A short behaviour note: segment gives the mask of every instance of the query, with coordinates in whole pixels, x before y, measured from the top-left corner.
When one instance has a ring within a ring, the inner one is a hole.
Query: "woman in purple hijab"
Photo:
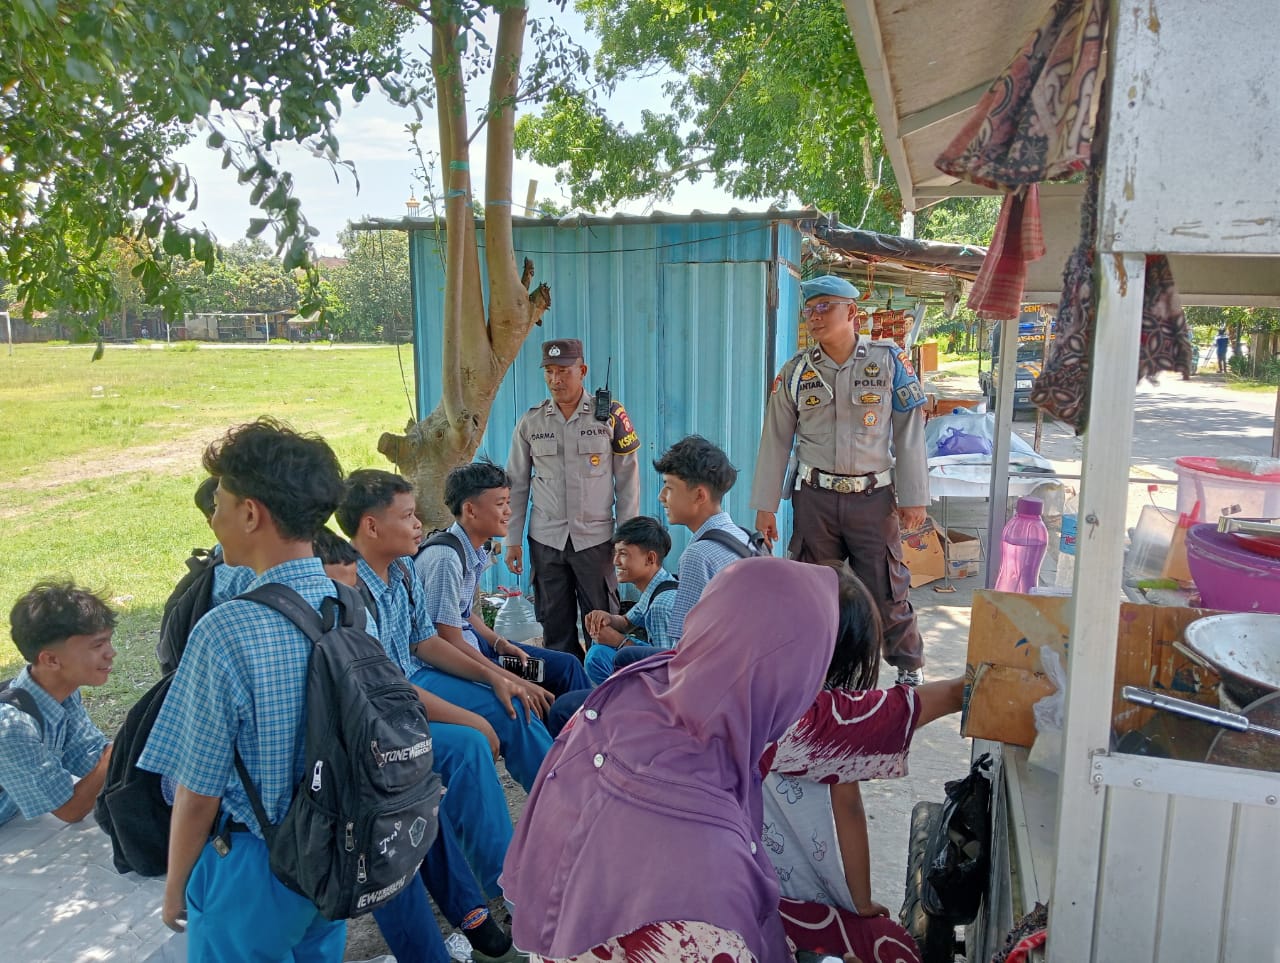
[[[837,628],[837,575],[832,569],[774,558],[751,558],[733,564],[714,579],[688,617],[679,650],[660,654],[617,673],[595,690],[547,755],[509,848],[501,884],[513,908],[514,942],[537,959],[699,963],[783,963],[792,959],[779,917],[777,879],[762,846],[761,753],[810,707],[823,683]]]

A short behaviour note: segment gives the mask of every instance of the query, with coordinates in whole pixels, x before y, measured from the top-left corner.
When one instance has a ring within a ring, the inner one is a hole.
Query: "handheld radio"
[[[597,389],[594,394],[594,416],[597,421],[604,422],[609,421],[612,398],[609,386],[611,371],[611,355],[608,360],[605,383],[603,387]]]

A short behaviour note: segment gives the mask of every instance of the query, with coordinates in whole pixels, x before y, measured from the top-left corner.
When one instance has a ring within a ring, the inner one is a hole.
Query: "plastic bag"
[[[939,439],[937,446],[937,455],[946,456],[968,454],[990,454],[992,450],[990,442],[982,436],[970,433],[959,427],[951,427],[943,437]]]
[[[990,829],[991,783],[986,774],[991,765],[990,754],[985,753],[972,764],[969,774],[963,779],[945,783],[946,800],[938,822],[929,841],[927,868],[921,894],[921,904],[929,915],[958,924],[968,924],[976,918],[987,883],[990,851]]]
[[[1061,742],[1064,725],[1066,673],[1059,654],[1052,648],[1045,646],[1040,651],[1042,666],[1046,675],[1055,687],[1055,692],[1037,701],[1033,706],[1033,712],[1037,735],[1028,756],[1028,763],[1051,772],[1058,772],[1060,768]]]
[[[501,636],[512,642],[527,642],[542,636],[544,630],[536,618],[534,607],[519,591],[509,595],[495,617],[494,630]]]

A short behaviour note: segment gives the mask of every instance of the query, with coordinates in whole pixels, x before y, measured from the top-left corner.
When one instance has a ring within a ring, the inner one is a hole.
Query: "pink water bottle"
[[[1029,594],[1038,584],[1040,568],[1047,548],[1048,532],[1042,519],[1043,503],[1039,498],[1025,497],[1018,499],[1016,512],[1003,529],[1000,568],[994,588],[999,591]]]

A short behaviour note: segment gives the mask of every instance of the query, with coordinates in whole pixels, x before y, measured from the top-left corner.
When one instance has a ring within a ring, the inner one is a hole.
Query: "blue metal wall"
[[[515,227],[516,262],[527,256],[535,262],[537,282],[545,281],[552,289],[552,307],[530,335],[497,395],[479,452],[504,465],[517,419],[547,396],[539,364],[542,340],[576,336],[584,341],[590,391],[602,384],[608,359],[612,357],[611,389],[629,411],[642,441],[641,511],[666,521],[657,500],[661,481],[650,465],[672,442],[698,432],[723,447],[740,472],[725,506],[739,523],[749,528],[755,520],[747,505],[767,393],[778,366],[795,351],[798,333],[800,233],[794,223],[761,215],[759,220],[685,221]],[[417,398],[420,416],[435,408],[441,393],[440,351],[443,273],[434,233],[419,230],[411,235]],[[679,527],[673,531],[672,569],[690,534]],[[514,583],[516,579],[499,564],[486,584]],[[789,531],[789,505],[778,520]]]

